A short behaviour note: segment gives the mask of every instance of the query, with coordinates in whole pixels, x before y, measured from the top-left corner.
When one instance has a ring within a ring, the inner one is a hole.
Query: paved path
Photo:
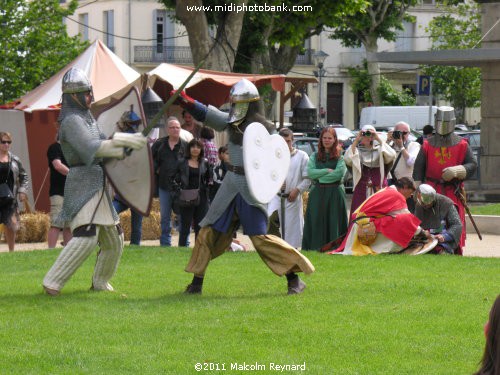
[[[466,247],[464,253],[465,256],[492,257],[500,257],[500,235],[496,234],[484,234],[481,242],[475,233],[468,233],[467,238]],[[19,243],[21,244],[16,244],[15,251],[20,251],[43,250],[47,249],[47,243]],[[239,233],[238,238],[249,250],[253,250],[254,248],[249,238]],[[159,240],[154,240],[150,241],[143,241],[141,245],[148,246],[159,246]],[[8,250],[6,243],[0,243],[0,252],[7,252]],[[172,237],[172,244],[178,244],[178,234],[174,233]],[[194,243],[194,235],[192,234],[190,238],[191,247]]]

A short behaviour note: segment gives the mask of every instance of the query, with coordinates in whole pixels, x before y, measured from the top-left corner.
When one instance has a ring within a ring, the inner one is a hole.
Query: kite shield
[[[104,170],[115,191],[128,206],[144,216],[148,216],[150,211],[153,194],[154,181],[153,168],[153,162],[150,147],[147,146],[139,150],[134,150],[122,160],[116,159],[110,159],[105,161],[104,166]],[[118,130],[117,123],[124,112],[132,110],[142,119],[142,123],[139,127],[139,131],[143,131],[146,120],[142,106],[138,90],[134,87],[120,99],[109,106],[96,116],[99,128],[108,138]]]

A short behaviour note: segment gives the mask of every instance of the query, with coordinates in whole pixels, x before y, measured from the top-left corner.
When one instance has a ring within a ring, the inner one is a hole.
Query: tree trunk
[[[369,75],[371,79],[370,92],[372,99],[373,105],[378,106],[381,104],[380,96],[378,90],[380,83],[380,67],[379,63],[371,60],[371,58],[378,50],[377,38],[376,37],[368,37],[365,43],[363,43],[366,51],[367,57],[367,70]]]
[[[217,30],[217,34],[214,41],[209,33],[209,28],[205,12],[192,12],[187,11],[188,7],[195,6],[203,6],[203,0],[184,0],[176,3],[176,15],[186,28],[193,57],[194,66],[204,59],[206,59],[203,68],[220,71],[231,72],[233,67],[242,29],[243,19],[246,12],[228,12],[221,15],[224,19]],[[246,4],[248,0],[241,0],[236,4]]]
[[[274,47],[269,48],[262,52],[254,54],[252,57],[253,62],[258,61],[258,64],[252,63],[252,73],[259,74],[286,74],[291,70],[295,63],[300,48],[299,46],[293,47],[283,45],[278,48]],[[265,113],[266,118],[271,119],[274,114],[273,103],[276,103],[277,94],[274,90],[270,90],[263,98]]]

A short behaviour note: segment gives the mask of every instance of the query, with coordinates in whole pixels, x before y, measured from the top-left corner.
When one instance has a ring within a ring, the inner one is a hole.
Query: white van
[[[420,130],[427,124],[429,124],[429,106],[374,106],[370,107],[366,107],[362,109],[359,122],[360,128],[364,125],[370,124],[377,128],[388,128],[393,127],[397,122],[402,121],[407,122],[413,130]],[[434,116],[437,110],[436,106],[432,107],[431,125],[434,126]]]

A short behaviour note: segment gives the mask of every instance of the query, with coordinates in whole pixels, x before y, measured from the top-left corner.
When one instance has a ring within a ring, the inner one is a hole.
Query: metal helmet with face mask
[[[243,120],[248,112],[249,103],[257,101],[261,98],[256,87],[253,83],[246,79],[243,79],[238,82],[232,86],[229,96],[231,108],[229,114],[227,122],[232,123]]]
[[[454,131],[456,123],[455,112],[453,107],[445,106],[439,106],[437,110],[435,117],[435,125],[436,133],[443,136],[451,133]]]
[[[421,184],[417,189],[416,196],[417,200],[417,204],[421,206],[428,206],[432,204],[436,199],[436,190],[431,186],[427,184]]]

